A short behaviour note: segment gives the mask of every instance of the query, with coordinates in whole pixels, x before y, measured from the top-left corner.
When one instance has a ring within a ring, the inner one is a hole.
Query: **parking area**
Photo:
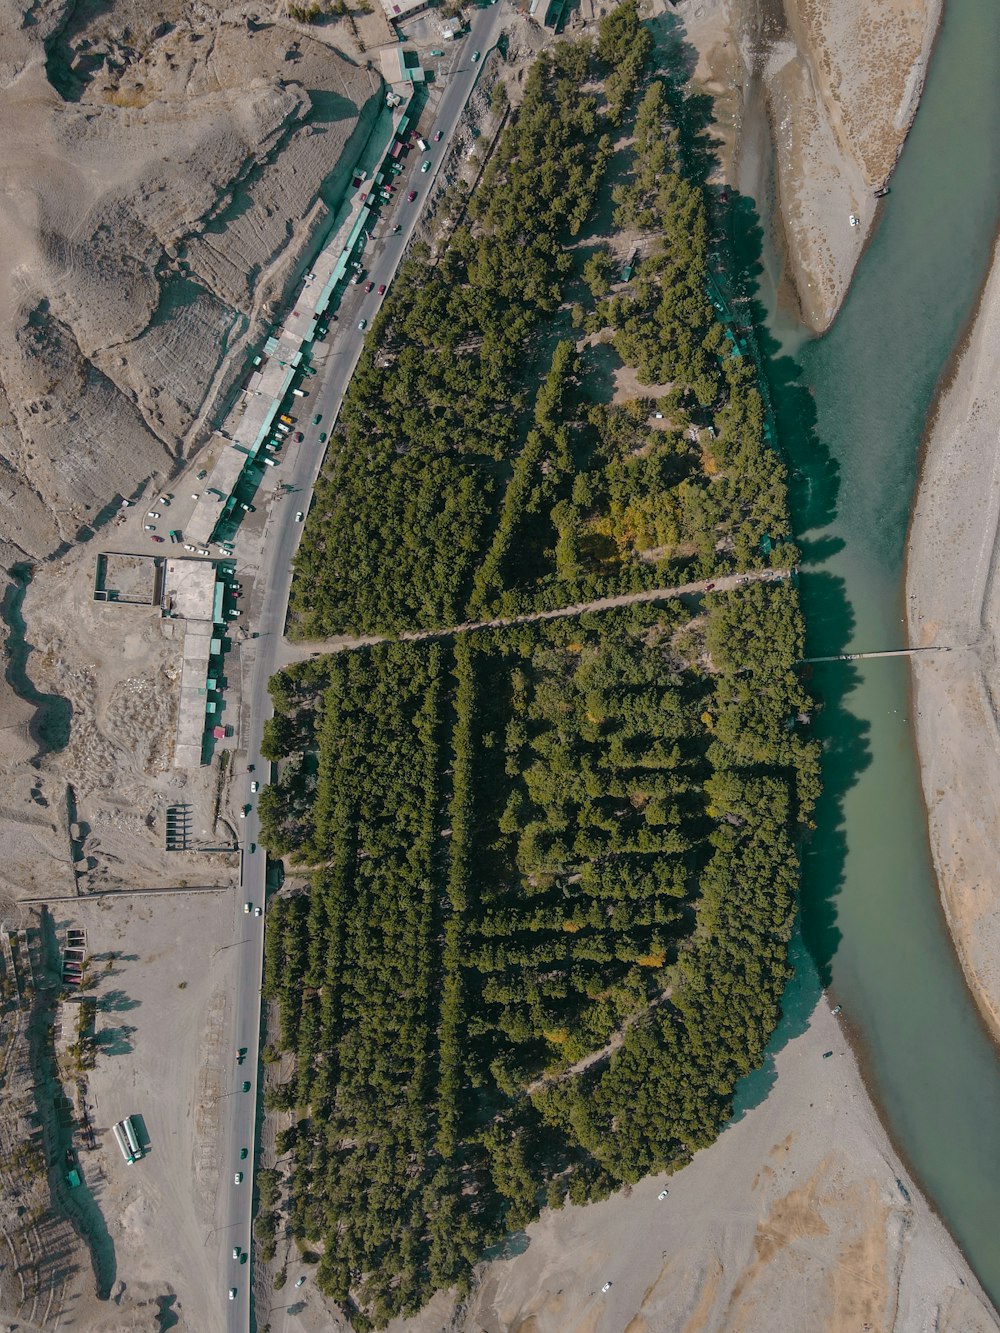
[[[99,1199],[111,1249],[117,1310],[110,1324],[94,1323],[93,1328],[135,1327],[126,1314],[154,1303],[178,1316],[176,1326],[213,1333],[225,1326],[219,1287],[226,1277],[221,1257],[228,1242],[215,1216],[220,1196],[233,1185],[230,1164],[219,1159],[220,1121],[244,1071],[238,1068],[227,1037],[242,921],[235,927],[231,893],[82,900],[53,913],[53,927],[60,942],[74,929],[87,932],[86,982],[81,993],[96,1003],[93,1033],[96,1066],[86,1074],[88,1113],[95,1132],[95,1148],[76,1143],[84,1189]],[[137,1128],[142,1154],[129,1165],[112,1128],[129,1115]]]

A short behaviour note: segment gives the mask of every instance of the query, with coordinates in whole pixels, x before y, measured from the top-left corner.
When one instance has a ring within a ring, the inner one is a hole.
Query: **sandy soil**
[[[779,1330],[825,1330],[829,1333],[917,1333],[984,1333],[1000,1325],[965,1261],[896,1156],[868,1096],[839,1019],[831,1015],[808,962],[803,960],[766,1068],[747,1082],[735,1121],[715,1144],[673,1177],[653,1178],[596,1206],[551,1211],[509,1243],[509,1255],[481,1267],[473,1296],[460,1312],[444,1292],[418,1317],[392,1325],[393,1333],[570,1333],[735,1333],[774,1333]],[[342,1327],[307,1280],[284,1311],[272,1312],[272,1333],[314,1333]],[[292,1264],[289,1279],[311,1269]]]
[[[949,645],[957,651],[912,658],[917,708],[917,742],[934,859],[948,920],[971,988],[994,1031],[1000,1038],[1000,898],[996,870],[996,849],[1000,839],[1000,728],[996,687],[997,634],[1000,629],[1000,589],[996,578],[1000,536],[1000,388],[996,376],[997,349],[1000,345],[1000,252],[995,252],[993,266],[970,337],[929,432],[909,541],[907,591],[910,642],[915,645]]]

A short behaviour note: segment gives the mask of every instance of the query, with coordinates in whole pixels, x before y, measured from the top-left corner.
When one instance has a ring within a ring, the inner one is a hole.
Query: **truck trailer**
[[[127,1164],[133,1164],[136,1159],[124,1130],[123,1122],[117,1122],[113,1127],[113,1133],[120,1149]]]

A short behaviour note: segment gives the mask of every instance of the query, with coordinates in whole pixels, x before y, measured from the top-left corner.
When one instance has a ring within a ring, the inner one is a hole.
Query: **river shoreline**
[[[732,1122],[715,1143],[674,1176],[648,1178],[598,1204],[544,1211],[540,1219],[511,1241],[508,1253],[478,1267],[472,1295],[457,1309],[454,1293],[440,1293],[420,1315],[393,1323],[389,1333],[435,1333],[446,1327],[468,1333],[507,1333],[518,1328],[550,1333],[573,1329],[707,1333],[719,1329],[823,1328],[830,1333],[856,1333],[864,1327],[901,1332],[934,1327],[942,1333],[982,1333],[1000,1328],[1000,1322],[962,1254],[904,1164],[900,1162],[865,1087],[843,1021],[833,1014],[804,948],[796,942],[796,972],[764,1067],[741,1085]],[[287,1333],[308,1333],[307,1324],[288,1322]]]
[[[911,660],[916,744],[934,866],[947,925],[969,989],[995,1043],[1000,1047],[1000,887],[997,882],[995,849],[1000,839],[1000,702],[990,682],[996,665],[1000,604],[997,569],[1000,558],[1000,393],[993,383],[1000,342],[1000,238],[998,234],[980,298],[943,379],[924,436],[907,547],[905,587],[909,642],[914,646],[949,644],[957,651]]]

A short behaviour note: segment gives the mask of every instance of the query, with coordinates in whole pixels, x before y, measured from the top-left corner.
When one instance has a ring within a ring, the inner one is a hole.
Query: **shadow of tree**
[[[130,1054],[134,1049],[132,1038],[137,1030],[134,1026],[126,1025],[120,1025],[116,1027],[103,1029],[94,1037],[94,1044],[104,1055],[115,1056]]]
[[[103,993],[97,1000],[97,1007],[100,1012],[113,1013],[126,1012],[141,1006],[141,1001],[131,998],[123,990],[114,990]]]
[[[747,332],[757,350],[758,367],[768,393],[778,446],[788,468],[788,498],[793,530],[801,556],[799,591],[806,629],[806,656],[832,655],[845,651],[855,623],[843,580],[824,571],[823,565],[843,544],[824,530],[837,518],[841,469],[818,432],[816,406],[799,363],[782,348],[769,330],[769,313],[761,297],[764,233],[756,201],[721,183],[709,184],[718,169],[712,98],[685,87],[697,64],[697,53],[687,40],[680,16],[668,13],[650,23],[679,136],[679,150],[687,175],[705,186],[716,249],[713,273],[738,327]],[[814,734],[821,744],[823,789],[814,817],[816,827],[801,849],[801,937],[815,965],[821,985],[829,984],[831,961],[840,943],[835,901],[843,884],[846,853],[843,800],[870,762],[868,724],[850,713],[849,698],[858,681],[858,672],[844,662],[807,669],[810,686],[820,705],[814,720]],[[782,1021],[771,1056],[794,1033]],[[792,1004],[799,973],[785,1000]],[[807,962],[799,949],[797,968]]]

